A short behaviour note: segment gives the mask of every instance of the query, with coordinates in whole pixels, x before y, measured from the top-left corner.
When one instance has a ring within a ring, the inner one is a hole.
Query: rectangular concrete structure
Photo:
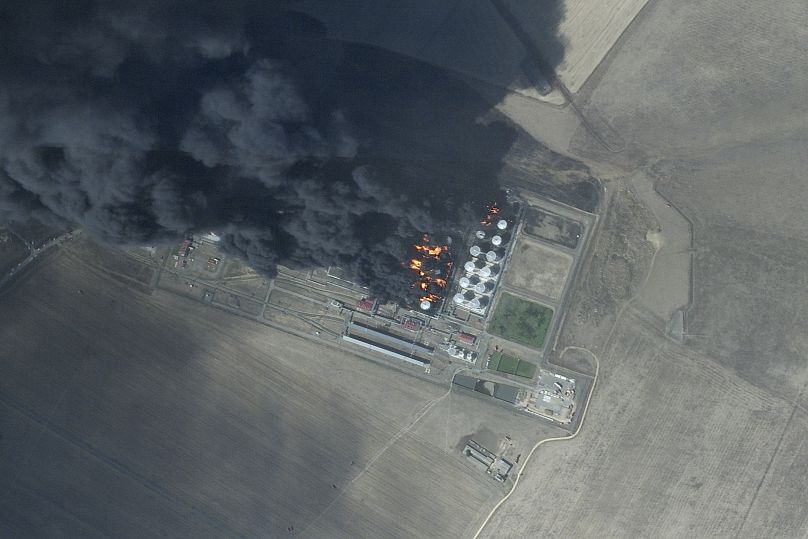
[[[347,335],[343,335],[343,340],[363,347],[374,351],[379,352],[414,365],[421,366],[425,366],[429,364],[429,362],[417,357],[410,357],[396,351],[371,342],[371,341],[354,336]]]

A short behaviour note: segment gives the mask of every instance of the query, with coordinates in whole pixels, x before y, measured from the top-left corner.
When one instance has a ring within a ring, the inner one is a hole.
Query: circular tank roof
[[[486,253],[486,257],[487,261],[492,262],[496,261],[497,257],[497,253],[492,250],[493,251],[489,251]]]
[[[465,263],[464,268],[467,272],[473,272],[476,268],[476,267],[472,261],[469,261]]]
[[[430,301],[426,300],[423,300],[420,304],[420,308],[423,310],[428,310],[430,309],[432,305]]]
[[[470,254],[475,257],[479,256],[481,252],[481,248],[477,245],[473,245],[470,249]]]
[[[467,288],[470,286],[470,282],[468,278],[464,276],[460,278],[459,283],[462,288]]]
[[[490,268],[486,266],[486,267],[480,269],[480,275],[484,277],[489,277],[491,274],[491,270]]]
[[[502,241],[502,237],[498,235],[496,235],[492,237],[491,242],[494,246],[498,246],[501,245]]]
[[[484,239],[485,237],[485,232],[482,230],[478,230],[475,234],[475,236],[479,239]]]
[[[504,230],[507,229],[508,224],[506,220],[499,220],[497,224],[497,228],[500,230]]]

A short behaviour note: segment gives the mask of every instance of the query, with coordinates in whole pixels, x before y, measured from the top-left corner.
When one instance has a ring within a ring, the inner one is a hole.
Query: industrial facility
[[[491,476],[496,480],[503,483],[507,478],[513,466],[513,464],[504,458],[495,454],[475,441],[470,439],[463,449],[463,453],[466,457],[468,461],[481,471]]]
[[[485,316],[492,302],[507,256],[510,244],[513,223],[501,217],[501,209],[494,203],[489,208],[488,214],[480,221],[480,225],[473,235],[468,251],[469,257],[463,266],[463,273],[457,282],[452,300],[455,308],[465,310],[482,317]]]
[[[570,423],[574,418],[574,414],[576,398],[576,384],[574,379],[566,377],[558,373],[541,370],[539,376],[537,389],[528,396],[527,411],[564,424]]]

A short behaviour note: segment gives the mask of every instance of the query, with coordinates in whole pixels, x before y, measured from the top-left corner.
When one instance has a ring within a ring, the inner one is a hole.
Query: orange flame
[[[480,224],[485,225],[490,225],[493,221],[495,217],[499,214],[501,210],[496,202],[493,203],[487,207],[487,213],[484,218],[480,220]]]
[[[450,273],[453,263],[444,256],[449,250],[448,245],[437,245],[431,242],[428,234],[423,234],[421,244],[412,245],[418,255],[406,263],[410,269],[417,273],[417,277],[410,287],[424,293],[419,298],[420,302],[427,301],[434,303],[441,301],[441,294],[436,292],[436,288],[444,289],[447,285],[446,276]],[[441,269],[424,266],[424,260],[433,259],[441,262]]]

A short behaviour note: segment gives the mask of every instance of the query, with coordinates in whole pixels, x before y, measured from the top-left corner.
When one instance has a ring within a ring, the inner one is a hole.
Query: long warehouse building
[[[354,322],[348,326],[349,333],[360,333],[366,335],[375,340],[390,344],[391,346],[411,352],[417,352],[431,356],[434,352],[434,348],[428,347],[412,341]]]
[[[343,340],[366,348],[374,351],[383,353],[387,355],[417,366],[424,366],[429,365],[430,362],[421,358],[408,356],[398,351],[380,344],[375,343],[367,339],[354,335],[343,335]]]

